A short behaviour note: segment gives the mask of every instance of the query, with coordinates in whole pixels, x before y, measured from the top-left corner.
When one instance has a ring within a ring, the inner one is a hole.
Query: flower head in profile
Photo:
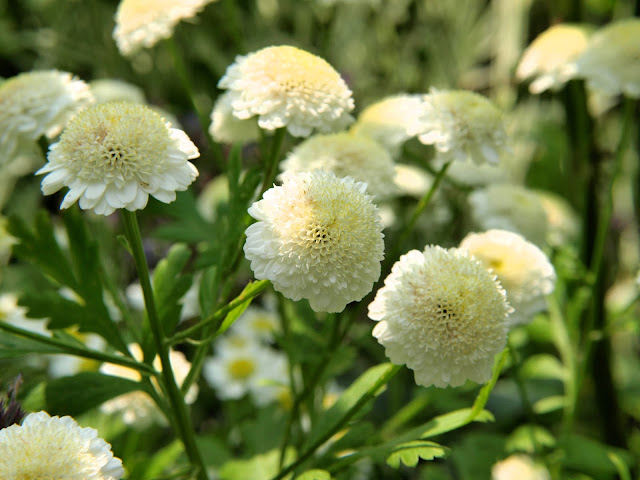
[[[549,89],[556,90],[562,87],[573,75],[569,64],[586,48],[592,28],[584,25],[558,24],[551,27],[539,35],[527,48],[524,52],[516,70],[516,76],[520,81],[535,77],[529,87],[529,91],[534,94],[539,94]]]
[[[217,98],[210,116],[211,122],[209,129],[209,133],[214,140],[221,143],[244,143],[256,140],[260,137],[260,131],[255,118],[241,119],[235,116],[231,105],[232,91],[227,91]]]
[[[395,154],[402,143],[421,132],[421,124],[420,119],[423,106],[423,96],[416,94],[399,94],[384,98],[376,103],[370,105],[362,111],[351,128],[352,133],[368,136],[376,141]]]
[[[426,145],[434,145],[440,157],[449,160],[473,160],[477,165],[486,162],[494,164],[499,163],[501,153],[509,150],[502,112],[487,98],[474,92],[463,90],[451,90],[451,91],[431,89],[430,93],[424,96],[424,106],[422,110],[422,132],[417,138]]]
[[[399,193],[394,181],[395,172],[393,159],[387,150],[369,137],[340,132],[335,134],[317,135],[308,138],[293,149],[281,164],[284,176],[291,173],[310,171],[318,169],[332,172],[340,178],[350,176],[357,181],[366,183],[368,193],[378,199],[388,198]]]
[[[292,46],[272,46],[244,56],[238,56],[218,83],[218,87],[230,91],[230,102],[234,117],[246,119],[257,116],[259,128],[270,130],[286,127],[290,134],[297,137],[307,137],[315,130],[324,133],[343,130],[354,120],[349,112],[354,108],[352,93],[338,72],[323,59],[310,53]]]
[[[595,32],[591,37],[586,49],[582,52],[571,66],[575,76],[585,79],[590,88],[608,95],[624,94],[632,98],[640,98],[640,19],[632,18],[611,23]]]
[[[384,255],[384,246],[381,221],[376,207],[366,192],[366,185],[347,177],[340,179],[330,172],[314,171],[286,176],[282,186],[274,187],[263,194],[263,199],[253,204],[248,210],[250,215],[258,221],[247,228],[244,251],[256,278],[270,280],[276,290],[292,300],[308,299],[314,311],[341,312],[349,302],[361,300],[371,290],[381,271],[380,263]]]
[[[97,214],[108,215],[120,207],[132,211],[145,208],[150,194],[161,202],[169,203],[175,200],[177,191],[185,190],[196,178],[198,171],[188,160],[199,156],[198,149],[182,130],[170,128],[157,113],[145,106],[126,102],[114,102],[92,106],[84,110],[72,120],[62,134],[59,141],[50,147],[47,164],[39,170],[36,174],[49,174],[42,180],[42,190],[45,195],[50,195],[65,187],[70,188],[60,207],[67,208],[77,201],[82,209],[93,209]]]
[[[84,480],[119,480],[124,474],[121,460],[113,456],[110,445],[98,436],[98,432],[92,428],[81,428],[72,417],[51,417],[45,411],[27,415],[20,426],[16,424],[0,430],[0,478],[5,480],[46,479]]]
[[[216,0],[121,0],[115,16],[116,25],[112,33],[121,55],[130,55],[143,48],[149,48],[155,45],[159,40],[171,37],[176,24],[182,20],[193,18],[198,13],[209,3]]]
[[[413,250],[404,255],[394,265],[390,274],[385,280],[385,286],[378,291],[374,300],[369,306],[369,317],[379,322],[373,330],[373,335],[385,348],[386,354],[394,364],[406,364],[414,373],[416,383],[425,386],[460,386],[468,379],[482,384],[490,378],[495,355],[501,352],[506,344],[508,328],[508,315],[511,310],[504,291],[495,277],[478,261],[472,258],[463,250],[427,246],[423,252]]]
[[[93,97],[86,83],[74,77],[70,73],[53,70],[27,72],[8,79],[0,84],[0,165],[11,160],[19,145],[25,142],[32,142],[44,135],[50,138],[55,137],[72,117],[81,109],[93,102]]]
[[[466,250],[475,258],[481,262],[496,276],[505,290],[509,302],[514,309],[509,319],[511,325],[527,323],[532,319],[533,315],[546,308],[545,296],[553,292],[555,286],[556,276],[554,268],[544,252],[520,235],[508,231],[496,229],[481,233],[475,233],[467,235],[460,244],[460,248]]]

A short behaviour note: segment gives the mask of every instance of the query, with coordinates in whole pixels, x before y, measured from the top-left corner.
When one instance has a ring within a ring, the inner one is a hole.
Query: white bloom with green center
[[[523,80],[534,77],[533,81],[529,86],[529,91],[534,94],[539,94],[549,89],[557,90],[563,86],[573,75],[569,64],[586,48],[593,27],[583,25],[559,24],[551,27],[540,34],[527,48],[524,52],[516,71],[516,78]]]
[[[308,299],[313,311],[340,312],[352,301],[359,301],[370,292],[381,271],[380,263],[384,256],[384,246],[381,221],[377,208],[366,193],[366,185],[349,177],[337,178],[332,172],[315,171],[286,176],[282,186],[274,187],[264,193],[263,199],[253,204],[248,211],[257,222],[247,228],[244,251],[256,278],[270,280],[276,290],[292,300]]]
[[[600,29],[592,35],[586,48],[571,67],[577,77],[584,78],[590,88],[608,95],[615,95],[624,94],[631,98],[640,98],[640,19],[632,18],[611,23]]]
[[[121,0],[115,16],[116,25],[113,32],[113,37],[122,55],[130,55],[143,48],[153,47],[159,40],[172,37],[175,26],[182,20],[190,19],[200,12],[207,4],[216,0]]]
[[[430,93],[424,96],[422,123],[422,132],[417,138],[426,145],[434,145],[440,157],[446,160],[473,160],[477,165],[486,162],[494,164],[499,163],[501,154],[509,151],[508,140],[504,125],[502,112],[487,98],[474,92],[463,90],[451,90],[451,91],[431,89]]]
[[[98,432],[92,428],[81,428],[72,417],[50,417],[46,412],[42,411],[27,416],[20,425],[15,424],[0,430],[0,479],[5,480],[53,479],[78,480],[118,480],[125,474],[121,460],[113,456],[110,445],[98,436]]]
[[[395,172],[393,159],[386,149],[369,137],[341,132],[336,134],[315,135],[307,139],[294,148],[280,165],[283,172],[282,177],[288,174],[316,170],[330,171],[340,178],[349,176],[356,180],[367,184],[367,192],[378,200],[392,197],[400,193],[394,182]]]
[[[509,231],[494,229],[481,233],[475,233],[467,235],[460,244],[460,248],[466,250],[475,258],[483,263],[485,267],[495,274],[506,292],[508,300],[514,310],[509,319],[511,325],[523,324],[530,322],[535,314],[546,309],[546,303],[545,296],[553,292],[556,280],[555,269],[544,252],[520,235]]]
[[[146,106],[125,102],[112,102],[93,106],[84,110],[74,118],[63,132],[59,141],[50,147],[47,164],[39,170],[37,174],[49,174],[42,180],[42,190],[45,195],[50,195],[65,187],[70,188],[61,205],[62,209],[67,208],[79,200],[80,209],[94,209],[97,214],[108,215],[120,207],[132,211],[145,208],[150,194],[161,202],[169,203],[175,200],[177,191],[186,190],[198,175],[198,171],[188,160],[199,156],[198,149],[182,130],[170,128],[159,115]]]
[[[35,71],[24,73],[8,79],[0,84],[0,165],[11,161],[19,145],[26,141],[33,142],[43,135],[52,138],[59,134],[63,127],[79,110],[93,102],[93,97],[86,82],[73,77],[70,73],[52,70],[48,71]]]
[[[259,128],[270,130],[286,127],[290,134],[297,137],[308,137],[314,129],[324,134],[345,129],[354,120],[349,112],[354,108],[352,93],[338,72],[323,59],[310,53],[292,46],[272,46],[244,56],[238,56],[218,83],[218,87],[230,91],[230,102],[234,116],[240,119],[246,119],[257,116]]]
[[[501,352],[506,344],[508,328],[508,316],[512,309],[507,302],[505,292],[496,279],[480,262],[472,258],[463,250],[427,246],[423,252],[413,250],[404,255],[394,265],[391,272],[369,307],[369,317],[379,322],[373,330],[373,335],[385,348],[385,353],[395,365],[406,364],[414,373],[416,383],[425,386],[461,386],[467,379],[481,384],[490,378],[495,355]]]
[[[210,116],[211,122],[209,129],[210,136],[217,142],[224,143],[244,143],[257,140],[260,136],[260,132],[257,122],[255,118],[241,119],[233,115],[233,109],[231,105],[231,101],[233,93],[228,90],[217,98]]]

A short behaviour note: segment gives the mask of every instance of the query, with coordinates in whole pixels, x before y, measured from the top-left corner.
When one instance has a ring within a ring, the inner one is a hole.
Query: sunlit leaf
[[[386,458],[386,463],[393,468],[399,468],[401,463],[409,467],[413,467],[417,465],[420,459],[427,460],[427,461],[446,456],[448,452],[448,448],[433,442],[417,440],[398,445],[390,455]]]

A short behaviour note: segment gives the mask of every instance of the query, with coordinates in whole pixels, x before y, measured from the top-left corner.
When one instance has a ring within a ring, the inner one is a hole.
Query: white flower
[[[592,28],[584,25],[558,24],[551,27],[539,35],[527,48],[524,52],[516,71],[516,78],[522,81],[531,77],[535,77],[529,87],[529,91],[534,94],[539,94],[549,89],[557,90],[574,76],[570,64],[586,48]]]
[[[396,164],[394,168],[395,172],[394,181],[397,187],[405,194],[417,198],[422,198],[432,187],[434,179],[432,175],[418,166],[406,164]]]
[[[255,118],[241,119],[233,115],[233,110],[231,103],[233,95],[233,91],[227,91],[218,97],[211,113],[211,124],[209,128],[209,132],[211,136],[216,142],[225,143],[244,143],[256,140],[260,137],[260,131]]]
[[[282,187],[274,187],[264,193],[263,199],[253,204],[247,212],[258,221],[247,228],[244,250],[256,278],[270,280],[276,290],[292,300],[308,299],[314,311],[341,312],[349,302],[360,300],[369,293],[380,274],[380,263],[384,255],[384,246],[381,222],[376,207],[365,192],[367,186],[348,177],[339,180],[332,172],[315,171],[286,176]]]
[[[577,77],[584,78],[590,88],[608,95],[624,94],[632,98],[640,98],[640,18],[631,18],[611,23],[597,31],[592,35],[586,48],[571,67]]]
[[[60,207],[67,208],[77,201],[82,209],[93,209],[97,214],[108,215],[119,207],[132,211],[146,207],[149,194],[166,204],[175,200],[177,191],[185,190],[196,178],[198,171],[188,160],[199,156],[199,151],[183,131],[171,128],[161,117],[146,106],[125,102],[114,102],[92,106],[84,110],[73,119],[61,135],[59,142],[50,147],[47,164],[36,173],[48,175],[42,180],[42,190],[45,195],[51,195],[66,186],[69,190]]]
[[[518,233],[537,245],[544,245],[548,228],[547,221],[547,215],[537,195],[523,186],[510,184],[492,184],[485,188],[474,191],[469,196],[469,201],[471,208],[471,217],[478,230],[502,229]]]
[[[19,144],[28,141],[32,142],[44,135],[50,138],[55,137],[75,114],[93,101],[88,85],[83,81],[73,77],[70,73],[51,70],[49,71],[35,71],[24,73],[8,79],[0,84],[0,165],[12,160]]]
[[[98,436],[98,432],[92,428],[81,428],[72,417],[51,417],[44,411],[27,415],[20,426],[16,424],[0,430],[0,479],[5,480],[48,479],[83,480],[118,480],[125,474],[121,460],[113,456],[110,445]]]
[[[515,454],[493,465],[491,473],[491,480],[550,480],[551,477],[548,471],[544,466],[536,464],[528,455],[520,454]]]
[[[192,18],[203,9],[206,5],[215,0],[121,0],[115,16],[116,25],[113,32],[113,37],[117,44],[119,50],[122,55],[130,55],[143,48],[149,48],[155,45],[161,39],[170,38],[177,23],[183,20]]]
[[[307,52],[291,46],[272,46],[244,56],[238,56],[218,83],[218,88],[229,89],[231,107],[235,116],[240,119],[247,119],[257,115],[260,128],[270,130],[286,127],[290,134],[297,137],[305,137],[310,135],[314,129],[324,133],[341,130],[347,127],[353,120],[349,113],[354,107],[351,91],[339,74],[323,59]]]
[[[315,135],[307,139],[294,148],[280,165],[283,172],[282,177],[291,173],[318,170],[330,171],[340,178],[350,176],[355,180],[367,184],[367,192],[378,200],[391,197],[398,194],[394,181],[395,172],[393,159],[387,150],[369,137],[340,132],[335,134]]]
[[[580,231],[580,221],[575,211],[568,201],[559,195],[546,191],[540,191],[536,190],[532,192],[537,196],[540,203],[546,214],[548,227],[546,240],[549,245],[556,247],[574,243]]]
[[[146,99],[143,90],[139,87],[121,80],[113,79],[100,79],[89,82],[89,86],[95,99],[96,103],[106,103],[114,101],[127,101],[140,104],[146,104]]]
[[[466,160],[470,159],[479,164],[486,162],[495,164],[499,163],[501,153],[509,150],[502,112],[487,98],[474,92],[464,90],[440,91],[432,88],[430,93],[424,96],[424,101],[422,121],[422,133],[417,137],[423,144],[434,145],[440,157],[450,160]]]
[[[479,261],[469,257],[464,250],[427,246],[423,252],[413,250],[404,255],[394,265],[391,273],[369,307],[369,318],[379,321],[372,333],[385,348],[386,354],[394,364],[405,364],[414,371],[415,380],[418,385],[443,387],[461,385],[468,379],[482,384],[490,378],[495,355],[502,351],[506,343],[510,308],[504,291],[496,280]]]
[[[351,128],[352,133],[369,136],[385,147],[392,153],[397,153],[399,146],[407,140],[421,133],[421,124],[420,120],[424,106],[423,95],[413,94],[397,94],[383,99],[369,106],[362,111]]]
[[[553,292],[556,280],[555,271],[547,256],[536,246],[528,241],[522,236],[512,232],[494,229],[483,233],[466,235],[459,247],[466,250],[475,258],[483,263],[498,279],[506,292],[508,301],[515,310],[509,318],[511,326],[530,322],[535,314],[546,309],[545,296]]]
[[[18,305],[18,298],[14,293],[7,292],[0,294],[0,321],[3,321],[13,326],[36,333],[47,336],[51,336],[51,332],[46,328],[46,319],[36,319],[27,317],[27,308]]]
[[[233,324],[230,330],[231,332],[240,336],[252,339],[259,342],[270,342],[274,340],[274,332],[279,331],[280,322],[279,315],[275,312],[261,307],[249,306],[245,311]]]

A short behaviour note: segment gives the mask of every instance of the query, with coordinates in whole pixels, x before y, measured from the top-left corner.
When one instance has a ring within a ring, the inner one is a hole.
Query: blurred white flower
[[[422,198],[431,188],[434,180],[432,175],[418,166],[406,164],[396,164],[394,168],[395,172],[394,179],[396,185],[402,193],[417,198]]]
[[[43,411],[27,415],[21,425],[15,424],[0,430],[0,478],[5,480],[46,479],[84,480],[118,480],[125,474],[121,460],[113,456],[110,445],[98,436],[98,432],[92,428],[81,428],[72,417],[51,417]]]
[[[182,305],[180,313],[180,321],[192,318],[200,315],[199,292],[201,275],[195,275],[192,283],[189,289],[178,302]],[[146,308],[143,291],[139,281],[135,281],[126,287],[125,294],[128,304],[134,309],[138,311],[145,311]],[[153,287],[153,274],[151,274],[151,281]]]
[[[554,291],[556,279],[555,269],[544,252],[520,235],[509,231],[493,229],[482,233],[475,233],[467,235],[461,243],[459,248],[467,250],[473,257],[483,263],[498,279],[506,292],[508,301],[515,311],[508,316],[511,326],[530,322],[535,314],[546,309],[546,302],[545,297]]]
[[[13,326],[36,333],[47,336],[51,336],[51,332],[46,327],[47,319],[36,319],[27,317],[27,308],[18,305],[18,298],[14,293],[7,292],[0,294],[0,321],[3,321]]]
[[[584,25],[558,24],[552,26],[540,34],[527,48],[524,52],[516,71],[516,78],[521,81],[534,77],[533,81],[529,86],[529,91],[534,94],[539,94],[549,89],[558,90],[569,80],[574,76],[570,64],[586,47],[593,27]]]
[[[354,108],[352,93],[337,71],[323,59],[305,51],[291,46],[272,46],[244,56],[237,56],[234,63],[228,67],[225,74],[218,83],[218,87],[229,90],[231,107],[235,116],[240,119],[247,119],[257,115],[260,128],[270,130],[286,127],[290,134],[297,137],[307,137],[315,130],[323,133],[327,133],[344,129],[353,121],[350,111]]]
[[[33,142],[43,135],[52,138],[59,134],[65,125],[79,110],[93,102],[93,98],[87,84],[68,73],[54,70],[26,72],[8,79],[0,84],[0,165],[12,160],[20,143]]]
[[[469,201],[471,208],[471,216],[477,230],[501,229],[518,233],[537,245],[544,245],[547,233],[547,215],[537,195],[532,191],[523,186],[510,184],[492,184],[483,189],[476,190],[469,195]]]
[[[70,187],[61,205],[62,209],[67,208],[77,201],[82,209],[93,209],[97,214],[108,215],[120,207],[132,211],[145,208],[150,194],[163,203],[169,203],[175,200],[177,191],[185,190],[196,178],[198,171],[188,160],[199,156],[199,151],[183,131],[171,128],[160,116],[144,105],[122,102],[114,102],[93,106],[84,110],[73,119],[61,135],[59,142],[50,147],[47,164],[36,173],[48,175],[42,179],[42,190],[45,195],[50,195],[65,187]]]
[[[393,159],[387,150],[369,137],[342,132],[334,134],[314,135],[297,145],[280,165],[282,171],[281,178],[291,173],[319,170],[331,171],[339,178],[349,176],[359,182],[367,183],[367,193],[380,200],[394,196],[399,193],[394,181],[395,172]]]
[[[631,18],[613,22],[601,28],[592,35],[586,48],[571,65],[572,73],[579,78],[584,78],[590,88],[608,95],[616,95],[623,94],[633,98],[640,98],[640,18]]]
[[[366,193],[366,185],[347,177],[340,179],[330,172],[315,171],[286,176],[282,186],[272,188],[264,193],[263,199],[253,204],[248,211],[257,222],[247,228],[244,251],[256,278],[270,280],[276,290],[292,300],[308,299],[314,311],[341,312],[349,302],[361,300],[372,288],[375,281],[379,278],[384,249],[381,221],[376,207]]]
[[[547,232],[547,243],[551,246],[558,247],[569,244],[574,242],[578,235],[580,230],[580,222],[577,214],[567,200],[559,195],[546,191],[536,190],[532,192],[536,194],[546,214],[548,227]]]
[[[536,464],[528,455],[522,454],[514,454],[492,466],[491,480],[550,480],[551,477],[548,471],[544,466]]]
[[[415,94],[399,94],[384,98],[376,103],[370,105],[361,112],[351,128],[352,133],[368,136],[384,146],[392,155],[397,153],[402,143],[422,132],[420,120],[424,106],[423,95]]]
[[[121,0],[115,16],[116,25],[113,32],[113,37],[122,55],[130,55],[143,48],[149,48],[155,45],[159,40],[172,37],[175,26],[182,20],[189,19],[195,16],[209,3],[216,0]]]
[[[260,342],[270,342],[274,341],[274,333],[279,331],[280,325],[280,317],[276,312],[264,308],[253,306],[249,306],[245,311],[233,324],[230,331],[239,336],[248,338]]]
[[[115,79],[100,79],[89,82],[90,89],[95,99],[96,103],[106,103],[114,101],[126,101],[141,104],[145,104],[146,100],[144,92],[140,87],[124,81]]]
[[[0,279],[1,281],[3,268],[8,262],[11,255],[11,249],[13,244],[17,243],[17,239],[10,235],[7,229],[8,222],[6,217],[0,215]],[[1,208],[1,202],[0,205]]]
[[[379,322],[373,330],[373,335],[385,348],[385,354],[397,365],[405,364],[414,371],[415,380],[418,385],[442,387],[462,385],[467,379],[481,384],[490,378],[495,355],[501,352],[506,344],[508,328],[508,315],[512,310],[507,301],[505,292],[496,279],[480,262],[470,257],[464,250],[427,246],[423,252],[413,250],[404,255],[394,265],[391,272],[368,309],[370,318]]]
[[[260,131],[255,118],[241,119],[233,115],[233,109],[231,105],[231,101],[233,97],[233,91],[226,91],[217,98],[210,116],[211,122],[209,129],[210,136],[217,142],[224,143],[245,143],[257,140],[260,136]]]
[[[422,109],[421,132],[417,138],[426,145],[434,145],[440,158],[448,160],[471,160],[477,164],[487,163],[499,164],[501,154],[510,149],[501,111],[487,98],[479,94],[465,90],[439,90],[432,88],[429,94],[423,97],[424,105]]]
[[[219,206],[228,202],[229,196],[229,183],[226,175],[222,174],[216,176],[209,181],[202,189],[196,200],[196,206],[199,214],[206,220],[212,223],[216,221]]]

